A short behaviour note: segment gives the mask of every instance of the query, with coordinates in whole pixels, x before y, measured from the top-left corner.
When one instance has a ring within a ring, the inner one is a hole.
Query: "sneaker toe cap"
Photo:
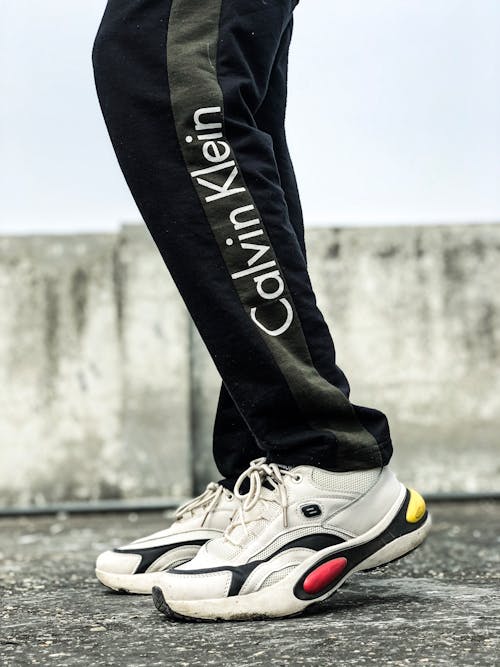
[[[117,574],[134,574],[141,561],[141,557],[139,554],[127,553],[122,553],[118,551],[113,551],[109,550],[100,554],[96,561],[96,570],[103,572]]]
[[[159,575],[157,579],[156,585],[160,587],[166,600],[191,600],[214,599],[226,597],[229,591],[231,584],[232,576],[230,571],[207,571],[207,572],[192,574],[188,573],[166,572]]]

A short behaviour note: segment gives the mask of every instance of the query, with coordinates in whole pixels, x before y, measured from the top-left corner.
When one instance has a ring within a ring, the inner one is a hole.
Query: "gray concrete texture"
[[[211,462],[211,431],[220,380],[145,227],[127,224],[118,234],[0,238],[0,299],[2,306],[0,337],[0,506],[42,504],[47,502],[184,496],[216,475]],[[425,226],[307,229],[308,255],[313,284],[336,343],[338,362],[350,379],[353,402],[383,409],[390,419],[396,451],[394,466],[404,480],[426,491],[492,491],[500,489],[500,225]]]
[[[425,667],[491,667],[500,664],[500,556],[498,530],[499,504],[430,504],[435,524],[427,542],[409,557],[378,571],[356,575],[324,605],[301,617],[286,620],[216,624],[171,623],[155,610],[149,596],[116,595],[101,587],[93,576],[93,561],[98,551],[166,526],[169,520],[159,514],[53,517],[0,521],[0,664],[5,667],[30,665],[71,666],[116,665],[134,667],[148,667],[153,665],[246,667],[307,665]]]

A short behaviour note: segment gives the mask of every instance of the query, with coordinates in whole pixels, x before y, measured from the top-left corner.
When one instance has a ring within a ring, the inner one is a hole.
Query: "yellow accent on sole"
[[[426,504],[423,498],[417,491],[413,489],[409,489],[410,494],[410,498],[406,514],[406,521],[409,523],[416,523],[424,516],[426,509]]]

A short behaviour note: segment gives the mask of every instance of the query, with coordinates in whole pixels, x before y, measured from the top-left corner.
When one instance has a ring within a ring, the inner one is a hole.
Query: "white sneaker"
[[[95,573],[101,583],[114,590],[140,594],[150,594],[154,580],[158,572],[177,566],[193,558],[201,547],[210,539],[222,534],[238,504],[232,493],[219,484],[210,483],[201,495],[177,509],[175,522],[167,529],[153,534],[116,549],[104,552],[97,558]]]
[[[374,568],[406,555],[422,543],[429,531],[431,520],[422,497],[415,491],[406,489],[387,467],[355,472],[338,473],[308,466],[287,469],[258,458],[237,481],[234,495],[243,502],[223,535],[206,543],[191,561],[157,576],[153,593],[156,607],[172,619],[213,620],[232,620],[290,616],[301,612],[312,603],[328,598],[355,572]],[[246,477],[250,483],[249,493],[243,496],[239,490]]]

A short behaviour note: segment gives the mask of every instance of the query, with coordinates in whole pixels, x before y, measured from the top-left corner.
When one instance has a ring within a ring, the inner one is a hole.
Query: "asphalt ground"
[[[125,665],[130,667],[211,665],[238,667],[301,665],[390,665],[500,666],[500,503],[431,503],[434,525],[430,537],[422,547],[405,559],[376,572],[356,575],[327,603],[304,616],[287,620],[208,624],[173,623],[157,612],[148,596],[139,597],[110,593],[93,578],[93,562],[98,552],[167,526],[170,517],[157,513],[81,515],[7,519],[0,520],[0,665]]]

